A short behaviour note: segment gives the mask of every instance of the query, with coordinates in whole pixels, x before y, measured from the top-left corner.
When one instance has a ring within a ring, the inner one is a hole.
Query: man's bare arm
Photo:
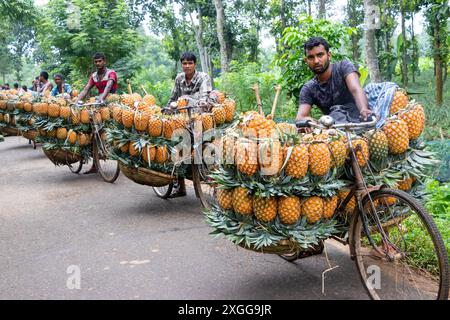
[[[105,99],[110,92],[111,89],[114,83],[114,80],[110,79],[109,79],[103,93],[102,94],[99,99],[100,99],[101,102],[105,101]]]
[[[310,118],[310,114],[312,107],[312,106],[308,104],[300,104],[297,115],[296,120],[310,120],[315,121],[311,116]]]
[[[353,73],[348,74],[345,79],[347,86],[349,90],[353,96],[354,100],[362,118],[366,120],[369,115],[373,113],[369,108],[367,98],[360,84],[359,77],[356,72],[351,72]]]
[[[93,86],[88,83],[82,91],[78,96],[78,100],[80,101],[83,100],[89,91]]]

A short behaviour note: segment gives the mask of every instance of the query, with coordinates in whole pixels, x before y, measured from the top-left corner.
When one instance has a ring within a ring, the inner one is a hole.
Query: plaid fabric
[[[174,87],[167,105],[169,106],[170,103],[178,100],[178,98],[184,95],[191,96],[196,99],[207,99],[208,92],[212,91],[211,81],[209,76],[207,73],[196,71],[191,81],[188,85],[184,73],[179,73],[175,79]]]
[[[386,119],[389,115],[390,107],[393,100],[395,91],[398,87],[395,83],[391,82],[382,82],[380,83],[371,83],[367,85],[364,89],[371,110],[374,111],[379,119],[377,123],[376,127],[379,128],[385,123]]]

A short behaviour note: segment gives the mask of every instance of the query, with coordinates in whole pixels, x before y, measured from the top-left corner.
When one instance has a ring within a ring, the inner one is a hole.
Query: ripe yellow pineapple
[[[360,167],[364,167],[367,163],[369,159],[369,149],[366,140],[362,139],[354,139],[352,143],[358,163]]]
[[[149,163],[149,158],[151,162],[152,161],[155,161],[156,155],[156,147],[147,145],[142,151],[142,155],[141,153],[143,160],[147,163]]]
[[[235,112],[236,106],[235,101],[231,99],[226,99],[223,104],[226,114],[226,122],[230,122],[233,120]]]
[[[149,94],[147,94],[143,97],[143,101],[145,105],[150,106],[154,106],[156,104],[156,100],[154,96]]]
[[[75,144],[77,141],[77,133],[75,131],[71,130],[70,130],[68,134],[68,142],[71,144]],[[47,136],[49,136],[49,132],[47,132]]]
[[[148,131],[149,135],[153,137],[157,137],[161,136],[162,132],[163,123],[161,119],[160,118],[156,116],[153,116],[149,118],[148,125]]]
[[[131,109],[123,109],[122,112],[122,124],[127,128],[132,128],[134,120],[134,111]]]
[[[323,217],[326,219],[330,219],[334,214],[337,207],[338,200],[338,196],[336,195],[328,199],[324,199],[324,204]]]
[[[69,119],[71,114],[71,110],[69,106],[61,106],[60,109],[60,115],[59,115],[60,117],[65,119]]]
[[[223,145],[222,155],[223,157],[223,163],[228,165],[229,164],[234,164],[235,162],[235,138],[232,136],[226,135],[228,136],[224,136],[222,141]]]
[[[110,110],[108,107],[102,107],[100,110],[101,119],[102,121],[106,121],[110,120],[111,117]]]
[[[394,95],[393,101],[392,101],[390,109],[390,113],[391,115],[394,114],[403,109],[405,109],[408,103],[408,96],[407,96],[405,91],[403,90],[397,90]]]
[[[302,215],[306,216],[307,218],[308,223],[313,224],[320,220],[323,214],[324,208],[324,202],[322,198],[317,196],[312,196],[308,198],[307,198],[302,201],[301,210]]]
[[[294,135],[298,134],[297,133],[297,129],[295,125],[290,123],[284,122],[280,123],[277,123],[276,126],[277,130],[278,129],[281,134]]]
[[[281,222],[285,224],[293,224],[297,222],[300,216],[301,212],[301,207],[299,198],[295,196],[288,196],[286,197],[280,197],[278,200],[278,212]]]
[[[134,143],[135,142],[130,142],[129,145],[129,149],[128,151],[131,156],[134,156],[139,155],[139,151],[136,147]]]
[[[277,212],[277,201],[276,197],[270,197],[266,198],[254,196],[253,199],[253,210],[256,218],[261,221],[265,222],[269,222],[275,219]]]
[[[390,154],[399,154],[403,153],[408,149],[409,143],[409,138],[408,127],[405,121],[401,120],[397,120],[393,119],[387,121],[383,128],[384,133],[385,133],[388,140],[388,146]]]
[[[55,103],[50,103],[48,107],[48,115],[55,118],[60,116],[60,105]]]
[[[118,106],[115,106],[112,108],[113,112],[113,117],[116,122],[120,124],[122,124],[122,108]]]
[[[77,142],[80,146],[84,146],[84,145],[88,144],[88,136],[86,134],[82,133],[78,133],[77,138]]]
[[[33,111],[32,110],[32,106],[34,105],[30,104],[32,103],[26,102],[24,104],[24,111],[29,112]]]
[[[314,142],[309,145],[308,151],[309,155],[309,170],[313,176],[322,176],[326,175],[329,171],[331,167],[331,154],[329,150],[328,145],[324,142]]]
[[[128,153],[129,149],[129,145],[130,143],[128,142],[124,144],[120,147],[121,152],[126,153]]]
[[[233,189],[216,189],[216,195],[218,203],[221,208],[225,210],[232,210],[233,208]]]
[[[411,177],[397,182],[396,188],[403,191],[408,191],[412,188],[412,184],[417,180],[413,177]]]
[[[258,146],[256,142],[245,138],[242,138],[237,141],[235,146],[236,148],[236,162],[238,171],[246,175],[250,176],[256,173],[258,169],[258,160],[257,162],[258,154]]]
[[[212,114],[210,113],[204,113],[201,115],[202,127],[204,132],[205,132],[213,128],[214,126],[214,119]]]
[[[156,154],[155,159],[157,163],[164,163],[168,161],[169,157],[168,150],[166,145],[162,146],[158,146],[156,150]]]
[[[147,129],[148,124],[149,120],[149,114],[145,112],[136,111],[135,113],[134,120],[134,125],[136,130],[141,131],[146,131]]]
[[[329,147],[331,154],[331,165],[332,167],[336,167],[338,168],[343,166],[347,157],[347,147],[345,143],[340,139],[336,140],[334,140],[329,143]]]
[[[219,125],[224,123],[226,119],[226,113],[224,108],[220,106],[218,107],[214,107],[212,110],[212,112],[216,125]]]
[[[50,137],[56,137],[56,131],[58,130],[54,129],[53,130],[47,131],[47,136]]]
[[[170,118],[164,118],[163,121],[163,137],[170,140],[172,137],[174,129],[174,123],[172,119]]]
[[[244,215],[251,215],[253,212],[253,201],[252,197],[250,193],[246,188],[240,187],[236,187],[233,191],[232,201],[233,203],[233,208],[235,212]]]
[[[80,114],[80,119],[81,123],[85,124],[89,124],[90,123],[90,119],[88,110],[86,109],[81,109]]]
[[[63,127],[61,127],[57,129],[56,135],[57,139],[61,140],[65,140],[67,137],[67,129]]]
[[[424,130],[425,124],[425,115],[423,107],[418,104],[413,106],[409,109],[405,111],[401,111],[399,114],[399,118],[405,121],[408,127],[409,140],[414,140],[418,138]]]
[[[296,179],[301,179],[306,176],[307,173],[309,160],[308,147],[306,144],[299,144],[292,147],[292,151],[286,165],[285,170],[285,174],[292,177]],[[289,156],[289,148],[285,148],[285,157]]]

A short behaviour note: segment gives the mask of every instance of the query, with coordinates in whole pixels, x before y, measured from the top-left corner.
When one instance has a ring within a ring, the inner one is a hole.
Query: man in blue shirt
[[[55,74],[54,77],[54,81],[56,85],[52,90],[51,93],[52,96],[56,96],[60,94],[64,91],[65,94],[71,95],[72,90],[70,85],[64,82],[64,77],[60,74]]]

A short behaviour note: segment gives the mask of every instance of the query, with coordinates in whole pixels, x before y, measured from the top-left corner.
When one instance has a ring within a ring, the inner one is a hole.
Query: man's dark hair
[[[196,56],[191,52],[185,52],[181,55],[180,60],[180,62],[183,62],[185,60],[190,61],[194,61],[192,62],[196,63]]]
[[[41,76],[46,80],[48,80],[49,76],[48,72],[44,71],[43,70],[40,74],[40,76]]]
[[[26,85],[23,85],[22,88],[24,91],[27,91],[28,89]]]
[[[61,78],[59,79],[64,80],[64,76],[62,74],[58,73],[56,74],[55,74],[53,78],[55,79],[56,78]]]
[[[304,50],[305,56],[307,51],[312,49],[320,45],[323,45],[327,53],[328,51],[329,53],[329,45],[327,41],[324,38],[320,37],[312,37],[305,42],[304,46]]]
[[[19,84],[18,83],[14,83],[13,87],[14,85],[14,88],[19,88]]]
[[[98,52],[93,55],[93,60],[100,59],[106,60],[106,58],[104,54],[100,52]]]

